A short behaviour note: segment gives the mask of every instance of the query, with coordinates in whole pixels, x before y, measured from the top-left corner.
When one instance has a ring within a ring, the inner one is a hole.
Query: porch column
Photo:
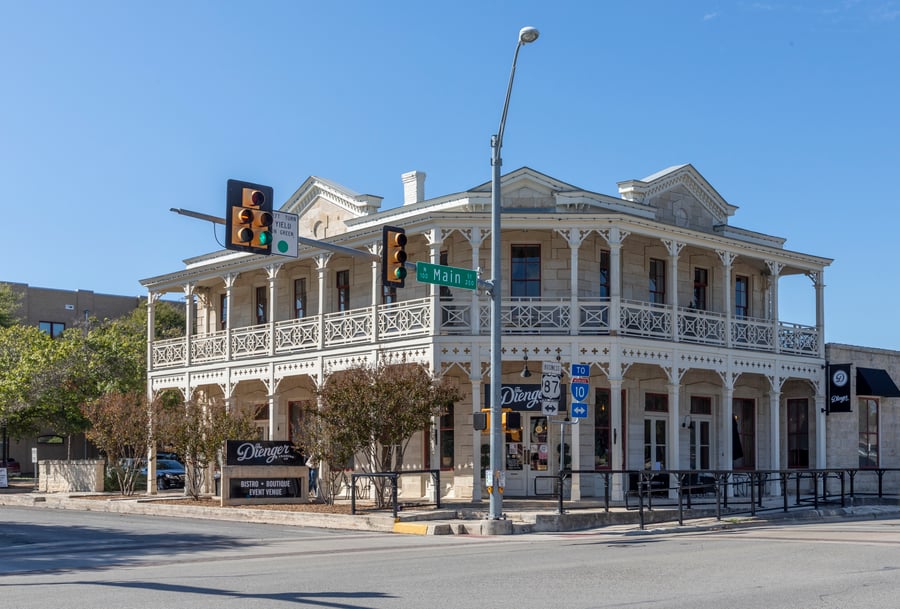
[[[679,400],[680,396],[680,375],[676,369],[669,373],[670,381],[667,385],[668,392],[669,412],[669,422],[667,436],[667,458],[666,469],[673,470],[681,469],[680,462],[680,404]],[[678,376],[678,381],[672,378]]]
[[[628,231],[621,230],[617,227],[613,227],[606,231],[601,231],[610,248],[610,309],[609,330],[611,335],[618,335],[621,325],[620,320],[622,283],[621,262],[621,251],[624,239],[629,235]]]
[[[481,438],[482,432],[479,430],[475,430],[473,424],[472,431],[472,485],[472,501],[482,501],[481,443]],[[482,382],[480,378],[470,377],[472,402],[472,410],[473,414],[481,412],[482,406]],[[480,371],[480,363],[478,363],[478,368],[473,367],[473,371]]]
[[[723,264],[723,288],[724,292],[723,297],[726,321],[725,326],[725,343],[727,347],[732,347],[732,328],[733,318],[732,295],[732,266],[737,254],[720,250],[716,250]]]
[[[613,471],[618,471],[628,468],[627,460],[623,449],[626,432],[622,415],[623,409],[622,394],[623,379],[620,372],[615,376],[611,375],[608,379],[610,386],[610,423],[612,434],[611,458],[610,463]],[[621,473],[611,477],[611,499],[619,501],[624,500],[624,477]]]
[[[275,334],[276,316],[277,307],[276,306],[276,277],[282,265],[278,264],[271,264],[266,266],[266,271],[268,283],[268,306],[267,317],[269,324],[270,341],[269,352],[269,356],[274,356],[276,351],[276,338]]]
[[[190,366],[191,362],[191,343],[193,331],[193,295],[195,283],[188,283],[184,285],[185,303],[185,330],[186,334],[185,339],[185,351],[184,362],[186,367]]]
[[[384,288],[379,269],[379,260],[373,259],[370,264],[371,268],[371,280],[372,284],[371,295],[371,322],[372,328],[370,342],[378,344],[379,339],[379,324],[380,306],[383,302],[379,295],[384,293]],[[380,257],[382,245],[380,241],[370,244],[367,249],[370,253]]]
[[[157,293],[148,291],[147,302],[147,353],[147,371],[152,372],[154,368],[153,363],[153,345],[155,338],[155,305],[160,295]],[[149,391],[149,382],[148,389]]]
[[[769,469],[776,470],[781,470],[780,411],[780,395],[781,379],[774,377],[767,377],[770,383],[769,402],[770,426],[770,448]],[[769,493],[775,496],[781,496],[781,485],[775,481],[770,481],[769,486]]]
[[[824,313],[824,269],[813,273],[809,273],[814,283],[816,298],[816,326],[818,349],[818,355],[821,359],[825,357]]]
[[[233,288],[239,275],[236,273],[229,273],[224,277],[226,290],[225,307],[225,361],[231,361],[231,348],[232,344],[231,329],[232,331]]]
[[[441,286],[434,284],[428,284],[428,295],[431,301],[431,310],[432,308],[430,335],[435,336],[440,334],[444,318],[443,309],[443,305],[440,298],[441,290]],[[436,265],[440,263],[440,251],[443,241],[441,229],[433,229],[425,234],[429,247],[429,262]],[[450,288],[444,288],[449,292]]]
[[[668,253],[668,276],[666,290],[667,300],[671,310],[671,337],[674,343],[679,341],[678,313],[678,258],[685,244],[674,241],[665,239],[663,241]]]
[[[590,231],[579,229],[564,229],[556,231],[568,242],[570,250],[570,300],[569,323],[569,333],[574,336],[578,335],[580,323],[579,300],[579,276],[578,272],[579,262],[579,252],[580,246]]]
[[[732,440],[733,426],[733,397],[735,380],[738,375],[729,372],[720,375],[723,381],[722,400],[722,418],[720,422],[720,440],[719,444],[720,450],[719,469],[729,471],[733,469],[733,444]],[[753,447],[746,447],[746,450],[751,450]]]
[[[779,337],[778,290],[780,272],[785,265],[772,261],[766,261],[768,273],[768,279],[770,283],[771,305],[770,319],[772,320],[774,345],[775,353],[780,353],[782,349],[782,342]]]
[[[318,313],[319,317],[318,322],[319,326],[318,331],[318,347],[320,351],[324,348],[325,333],[324,328],[325,302],[326,284],[325,286],[327,265],[331,257],[332,253],[323,253],[314,257],[318,279]]]
[[[471,263],[471,268],[477,271],[481,279],[480,252],[480,247],[485,237],[488,233],[487,229],[474,228],[469,231],[464,231],[468,238],[472,250]],[[481,324],[480,311],[479,290],[471,290],[470,321],[471,334],[476,337],[481,333],[480,328]]]

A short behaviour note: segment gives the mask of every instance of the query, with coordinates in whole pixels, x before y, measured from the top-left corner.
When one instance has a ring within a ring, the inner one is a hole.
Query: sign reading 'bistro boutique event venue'
[[[243,441],[227,440],[226,445],[226,465],[245,466],[261,466],[304,465],[302,456],[289,441]]]
[[[308,469],[302,456],[289,441],[228,440],[225,446],[225,466],[222,473],[222,505],[229,505],[261,503],[292,503],[308,501]]]
[[[298,479],[273,479],[269,478],[263,479],[231,478],[229,484],[231,498],[258,499],[293,498],[299,498],[301,494],[301,486]]]

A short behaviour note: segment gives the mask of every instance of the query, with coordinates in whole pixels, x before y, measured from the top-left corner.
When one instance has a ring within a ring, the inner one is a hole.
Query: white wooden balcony
[[[152,366],[153,370],[263,357],[398,340],[432,335],[487,336],[490,331],[490,303],[478,301],[475,316],[470,304],[423,298],[391,304],[275,322],[192,336],[189,342],[182,338],[155,341],[152,346]],[[672,306],[626,300],[619,301],[617,324],[612,324],[614,304],[607,298],[583,298],[575,301],[560,299],[511,299],[504,301],[501,314],[502,333],[512,335],[565,335],[592,336],[615,335],[793,355],[818,356],[820,337],[815,327],[756,318],[730,318],[720,313],[680,308],[673,314]],[[432,318],[437,321],[432,331]]]

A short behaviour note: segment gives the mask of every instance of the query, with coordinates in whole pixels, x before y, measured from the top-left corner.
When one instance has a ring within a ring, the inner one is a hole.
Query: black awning
[[[878,369],[857,367],[856,390],[856,395],[888,397],[900,397],[900,391],[885,369]]]

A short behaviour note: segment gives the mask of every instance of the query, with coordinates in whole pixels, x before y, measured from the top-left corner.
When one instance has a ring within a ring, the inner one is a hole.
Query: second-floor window
[[[336,308],[338,312],[347,312],[350,308],[350,285],[349,270],[341,270],[336,273],[337,304]]]
[[[660,259],[650,259],[649,274],[649,299],[651,303],[658,304],[665,304],[666,300],[666,282],[665,261]]]
[[[510,293],[511,297],[528,298],[538,298],[541,294],[541,254],[539,245],[513,245],[511,249],[511,274]]]
[[[693,299],[692,298],[691,308],[704,311],[707,310],[708,269],[695,267],[694,272]]]
[[[220,297],[219,309],[220,315],[219,323],[220,325],[220,330],[226,330],[227,328],[228,302],[228,298],[227,294],[221,294]]]
[[[305,317],[307,313],[307,308],[306,304],[307,300],[306,279],[304,278],[294,279],[294,318],[299,319]]]
[[[65,324],[61,322],[55,322],[39,321],[39,330],[51,336],[51,338],[55,338],[61,335],[65,329]]]
[[[735,316],[741,318],[749,317],[749,278],[745,276],[737,276],[735,279]]]
[[[601,250],[600,255],[599,284],[599,296],[602,298],[606,298],[610,297],[610,252],[606,250]]]
[[[265,287],[257,287],[255,300],[256,322],[258,324],[265,324],[268,320],[267,312],[268,306],[267,299],[268,289]]]

